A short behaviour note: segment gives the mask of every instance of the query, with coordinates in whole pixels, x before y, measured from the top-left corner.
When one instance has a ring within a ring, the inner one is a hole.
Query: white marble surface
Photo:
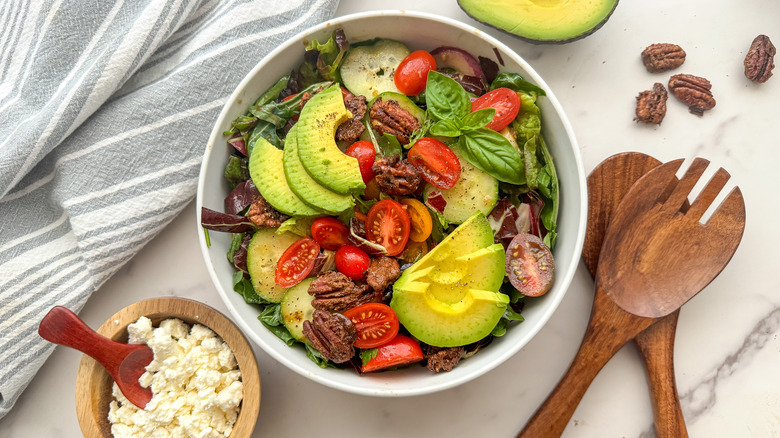
[[[677,380],[691,437],[780,437],[780,379],[776,378],[780,357],[780,281],[777,276],[780,208],[780,125],[776,110],[780,97],[780,70],[764,85],[751,84],[742,74],[742,61],[752,38],[763,32],[780,44],[780,2],[774,0],[714,2],[705,0],[637,2],[624,0],[604,28],[584,40],[559,46],[534,46],[474,23],[458,7],[454,0],[419,1],[342,0],[338,14],[391,7],[439,13],[476,25],[515,48],[546,79],[567,111],[579,141],[586,172],[612,153],[631,150],[642,151],[663,160],[701,155],[728,169],[745,195],[748,220],[743,242],[726,271],[682,309],[675,348]],[[591,305],[592,283],[582,263],[565,300],[547,325],[530,344],[491,373],[457,388],[431,395],[399,399],[373,398],[353,395],[322,387],[284,368],[257,348],[262,382],[262,403],[254,436],[387,437],[513,437],[562,376],[580,343]],[[95,328],[118,309],[150,296],[186,296],[226,311],[206,273],[197,247],[195,213],[192,205],[91,298],[81,316]],[[594,381],[564,433],[564,437],[653,437],[651,408],[643,368],[635,348],[630,345],[619,352]],[[80,353],[58,347],[7,417],[0,421],[0,437],[75,437],[80,435],[74,404],[74,384]],[[639,60],[640,50],[654,42],[672,42],[681,45],[689,55],[681,71],[710,78],[718,105],[699,119],[691,114],[671,96],[666,118],[660,127],[639,126],[632,122],[635,95],[657,81],[666,82],[668,74],[647,74]]]

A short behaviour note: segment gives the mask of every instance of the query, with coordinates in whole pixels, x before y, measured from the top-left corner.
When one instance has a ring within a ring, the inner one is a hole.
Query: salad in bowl
[[[575,150],[574,173],[561,173],[555,141],[561,137],[557,112],[549,124],[543,101],[552,96],[538,78],[525,79],[530,67],[515,69],[506,63],[497,44],[475,52],[473,45],[402,39],[397,31],[382,32],[382,26],[369,28],[358,18],[348,18],[323,26],[304,38],[295,62],[252,96],[244,85],[232,108],[241,111],[230,115],[223,111],[221,129],[214,134],[207,154],[224,153],[218,180],[206,181],[202,170],[199,200],[204,183],[223,187],[221,206],[200,204],[199,219],[207,263],[218,250],[231,275],[228,289],[223,275],[217,283],[231,310],[261,338],[260,345],[297,370],[322,377],[324,384],[361,392],[343,383],[378,376],[454,376],[453,383],[491,368],[480,357],[505,358],[519,347],[502,342],[531,321],[531,333],[550,315],[537,310],[554,308],[571,277],[572,256],[566,248],[562,265],[558,242],[581,247],[578,224],[561,227],[566,178],[581,188],[581,170]],[[432,19],[398,12],[406,21]],[[457,372],[472,362],[479,365],[463,375]],[[574,138],[563,128],[563,138],[569,146]]]

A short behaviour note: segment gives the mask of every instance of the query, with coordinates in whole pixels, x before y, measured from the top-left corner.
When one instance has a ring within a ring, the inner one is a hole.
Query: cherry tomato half
[[[394,82],[397,89],[402,93],[408,96],[413,96],[419,94],[425,89],[427,81],[427,75],[430,70],[436,70],[436,62],[432,55],[426,51],[419,50],[411,53],[401,61],[394,74]]]
[[[348,310],[343,314],[350,319],[357,329],[357,339],[355,343],[355,347],[365,349],[377,347],[390,341],[397,335],[399,328],[399,324],[397,316],[393,310],[387,305],[380,303],[368,303]]]
[[[418,343],[411,338],[403,335],[397,335],[394,339],[387,343],[378,347],[376,356],[362,366],[362,372],[370,372],[418,362],[423,359],[423,353]]]
[[[316,219],[312,222],[311,229],[312,238],[323,248],[329,250],[336,250],[348,243],[349,229],[342,222],[332,217],[321,217]]]
[[[275,281],[279,286],[287,288],[294,286],[304,279],[310,273],[314,266],[315,260],[320,252],[320,247],[313,238],[305,237],[298,240],[286,249],[278,261],[275,272]]]
[[[477,98],[472,104],[472,112],[482,109],[489,108],[494,108],[496,112],[494,118],[486,126],[487,128],[499,131],[509,125],[518,115],[521,105],[520,99],[516,92],[508,88],[497,88]]]
[[[337,270],[351,279],[355,281],[361,280],[364,276],[370,264],[370,258],[366,252],[352,245],[344,245],[337,250],[335,254],[335,265]]]
[[[446,145],[440,141],[432,138],[425,137],[418,140],[414,144],[408,153],[408,160],[414,167],[420,171],[423,179],[429,183],[444,190],[452,188],[460,177],[461,167],[459,160],[452,150]]]
[[[534,297],[544,294],[551,288],[554,276],[554,260],[550,250],[539,237],[533,234],[524,233],[516,235],[507,247],[505,267],[508,278],[513,286],[524,295]]]
[[[377,202],[369,211],[367,215],[366,228],[366,239],[382,246],[386,249],[388,256],[394,256],[400,254],[403,250],[408,240],[411,226],[409,216],[401,204],[396,201],[387,199]]]
[[[345,152],[346,155],[356,158],[358,161],[361,174],[363,180],[366,184],[375,177],[372,167],[376,157],[376,152],[372,143],[365,140],[359,140],[348,147]]]
[[[432,219],[428,210],[423,203],[413,198],[403,198],[399,202],[406,207],[407,214],[409,215],[411,229],[409,239],[415,242],[425,242],[432,232]]]

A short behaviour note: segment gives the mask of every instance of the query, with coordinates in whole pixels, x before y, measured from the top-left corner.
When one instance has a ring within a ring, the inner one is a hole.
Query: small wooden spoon
[[[597,165],[588,177],[588,222],[583,250],[583,258],[589,272],[595,278],[599,256],[608,225],[619,204],[634,183],[652,169],[661,164],[659,160],[640,152],[628,152],[611,156]],[[688,434],[681,408],[675,379],[673,355],[675,335],[679,309],[661,318],[634,338],[645,363],[652,397],[655,429],[657,438],[687,438]]]
[[[152,350],[146,345],[141,344],[135,345],[118,342],[98,334],[89,327],[73,312],[63,306],[56,306],[50,310],[40,323],[38,332],[41,337],[53,343],[73,348],[92,357],[104,367],[111,376],[127,399],[140,409],[144,409],[152,397],[151,389],[142,387],[139,382],[139,378],[145,371],[145,367],[152,361],[154,356]]]
[[[730,175],[723,168],[719,169],[687,211],[681,211],[689,193],[710,162],[698,157],[678,182],[675,173],[684,160],[676,160],[656,167],[634,184],[620,204],[607,230],[596,276],[596,291],[590,319],[583,341],[569,369],[544,403],[517,437],[531,438],[560,436],[589,385],[610,358],[626,343],[659,319],[675,311],[712,281],[728,263],[740,243],[745,223],[745,207],[741,191],[735,187],[704,225],[698,221],[722,189]]]

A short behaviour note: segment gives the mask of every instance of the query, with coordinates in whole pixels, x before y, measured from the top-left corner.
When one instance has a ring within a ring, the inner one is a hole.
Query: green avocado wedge
[[[297,123],[289,130],[283,154],[283,164],[285,177],[290,188],[303,202],[326,213],[336,215],[354,206],[354,198],[349,195],[338,194],[322,186],[307,173],[299,157],[297,135]]]
[[[263,138],[259,136],[251,152],[248,168],[251,178],[263,198],[277,210],[289,216],[310,216],[321,215],[322,212],[306,204],[292,191],[287,182],[282,164],[283,152]]]
[[[344,195],[363,192],[365,186],[359,168],[357,159],[346,155],[339,149],[335,141],[335,134],[337,127],[351,116],[344,105],[340,87],[336,84],[315,95],[308,101],[301,112],[297,125],[297,138],[298,154],[301,162],[308,173],[318,184],[334,192]]]
[[[590,35],[605,24],[617,6],[619,0],[566,1],[562,0],[458,0],[458,4],[464,12],[476,20],[532,43],[542,44],[547,43],[564,43],[574,41]]]

